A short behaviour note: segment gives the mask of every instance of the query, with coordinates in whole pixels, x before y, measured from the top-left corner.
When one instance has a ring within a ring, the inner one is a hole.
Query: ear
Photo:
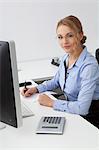
[[[82,40],[84,35],[82,31],[79,35],[80,37],[80,42]]]

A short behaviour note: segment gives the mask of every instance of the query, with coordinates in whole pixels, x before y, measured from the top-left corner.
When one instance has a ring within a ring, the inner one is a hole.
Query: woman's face
[[[81,41],[80,43],[81,39],[82,41],[83,35],[82,33],[77,33],[72,30],[72,29],[65,25],[60,25],[57,29],[57,35],[59,42],[60,46],[64,49],[66,53],[73,53],[75,51],[79,50],[79,47],[81,47]]]

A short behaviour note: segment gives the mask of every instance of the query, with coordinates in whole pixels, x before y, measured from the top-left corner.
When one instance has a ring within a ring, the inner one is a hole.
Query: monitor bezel
[[[11,41],[0,41],[2,46],[2,42],[4,43],[4,42],[8,44],[8,52],[10,57],[10,61],[9,63],[11,66],[11,73],[10,71],[12,78],[12,82],[13,88],[12,92],[13,92],[14,97],[13,101],[14,99],[14,106],[15,104],[14,108],[16,116],[15,115],[16,120],[16,124],[12,125],[14,124],[9,124],[7,121],[7,119],[1,117],[0,120],[0,121],[4,123],[12,126],[17,128],[21,127],[23,123],[22,118],[21,103],[19,88],[18,74],[17,63],[16,51],[15,46],[15,42],[11,40]],[[1,112],[0,112],[1,114],[3,113]]]

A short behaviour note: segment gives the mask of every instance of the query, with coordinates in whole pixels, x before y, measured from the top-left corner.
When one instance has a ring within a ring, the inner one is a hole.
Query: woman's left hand
[[[53,107],[54,100],[53,100],[48,96],[45,94],[39,94],[38,100],[41,106],[42,105],[50,107]]]

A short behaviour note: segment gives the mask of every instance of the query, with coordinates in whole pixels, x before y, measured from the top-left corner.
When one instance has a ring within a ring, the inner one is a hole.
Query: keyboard
[[[63,134],[64,127],[65,123],[65,117],[61,117],[51,116],[44,116],[46,117],[41,117],[39,124],[36,131],[37,134]]]
[[[24,118],[29,117],[34,115],[30,108],[25,104],[24,103],[23,101],[21,105],[22,113],[22,117]]]

